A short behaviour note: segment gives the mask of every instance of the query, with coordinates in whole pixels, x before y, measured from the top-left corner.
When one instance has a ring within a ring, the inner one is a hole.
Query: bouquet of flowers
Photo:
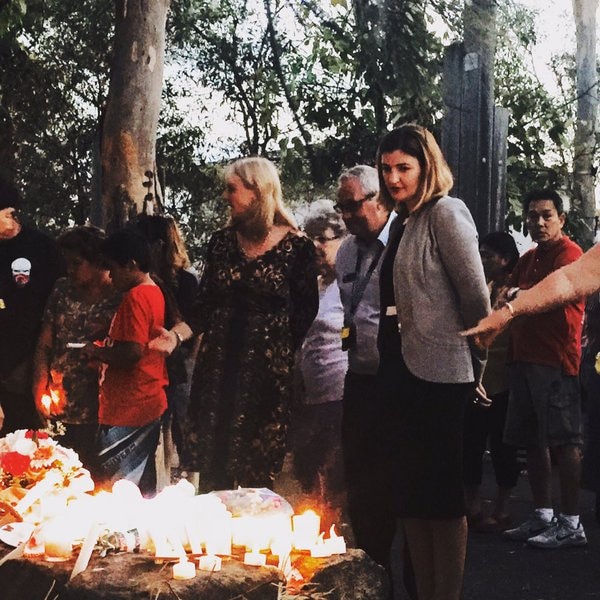
[[[210,492],[211,495],[215,495],[221,500],[233,517],[250,516],[260,516],[278,514],[285,516],[291,516],[294,512],[291,506],[284,498],[267,488],[245,488],[239,487],[235,490],[223,490]]]
[[[59,491],[80,492],[92,490],[94,486],[88,471],[83,468],[76,452],[60,445],[45,431],[36,430],[19,430],[0,439],[0,524],[13,520],[21,520],[28,509],[45,495]]]

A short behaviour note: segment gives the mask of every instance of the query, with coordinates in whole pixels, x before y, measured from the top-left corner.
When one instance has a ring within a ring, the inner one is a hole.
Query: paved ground
[[[464,600],[587,600],[600,599],[600,527],[594,517],[594,494],[582,491],[580,516],[586,531],[588,545],[584,547],[553,550],[532,549],[524,544],[504,541],[499,535],[473,533],[469,535],[469,542],[464,587]],[[525,519],[531,509],[529,482],[526,475],[521,477],[511,500],[510,509],[517,523]],[[489,498],[493,496],[492,468],[487,462],[484,490]],[[557,498],[557,479],[555,474],[555,498]]]
[[[582,492],[581,517],[588,539],[588,545],[584,547],[553,550],[542,550],[530,548],[524,544],[504,541],[499,534],[470,533],[464,585],[463,600],[600,600],[600,528],[594,517],[594,495],[588,492]],[[526,519],[531,507],[529,483],[525,473],[520,479],[511,499],[509,508],[516,524]],[[299,499],[298,489],[287,468],[275,488],[295,506]],[[486,460],[483,489],[483,498],[493,498],[494,486],[491,464]],[[394,600],[405,600],[406,596],[398,589]],[[348,531],[343,532],[348,538]]]

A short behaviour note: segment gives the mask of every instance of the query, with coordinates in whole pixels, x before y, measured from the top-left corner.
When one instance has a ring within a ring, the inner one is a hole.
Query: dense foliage
[[[330,194],[341,169],[359,162],[372,162],[378,138],[386,128],[411,119],[433,127],[442,116],[440,87],[444,43],[461,37],[461,3],[457,0],[221,0],[180,0],[172,3],[169,19],[163,108],[158,141],[159,178],[165,189],[165,208],[182,222],[191,246],[199,247],[209,231],[223,222],[225,212],[220,204],[219,162],[250,153],[266,154],[280,165],[288,200],[294,205]],[[0,5],[0,168],[14,174],[26,197],[28,214],[42,226],[55,229],[85,221],[97,191],[98,134],[108,91],[114,4],[108,0],[17,0]],[[499,5],[496,68],[497,103],[512,110],[509,135],[509,181],[510,221],[519,224],[519,197],[535,184],[568,187],[573,110],[573,60],[571,56],[553,57],[557,79],[566,91],[560,101],[550,95],[537,79],[528,59],[535,36],[534,16],[514,1]],[[447,23],[449,34],[434,33],[433,21]]]

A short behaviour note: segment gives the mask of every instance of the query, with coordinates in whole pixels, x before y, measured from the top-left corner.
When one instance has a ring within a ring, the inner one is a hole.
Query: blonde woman
[[[226,169],[224,199],[229,206],[230,218],[228,226],[214,233],[209,241],[206,262],[194,315],[189,324],[194,333],[203,334],[193,378],[182,467],[200,472],[200,484],[203,490],[231,488],[236,485],[256,487],[271,486],[283,463],[289,418],[294,356],[317,312],[319,302],[314,244],[298,230],[295,220],[283,204],[280,182],[276,167],[265,158],[253,157],[238,160]],[[154,347],[168,351],[192,332],[182,322],[158,339]]]
[[[377,160],[382,194],[393,201],[404,229],[393,264],[389,269],[382,267],[380,283],[383,292],[393,278],[392,297],[388,300],[382,295],[382,319],[396,319],[400,332],[395,351],[380,354],[379,381],[388,413],[387,419],[389,452],[392,457],[391,474],[394,507],[405,531],[420,600],[458,600],[461,592],[467,533],[462,476],[462,431],[467,400],[474,397],[475,388],[480,379],[485,355],[458,335],[460,331],[486,315],[490,309],[489,295],[479,254],[476,227],[463,201],[448,195],[453,182],[451,173],[432,134],[418,125],[405,125],[386,134],[380,143]],[[380,328],[380,347],[394,348],[393,344],[382,344]]]

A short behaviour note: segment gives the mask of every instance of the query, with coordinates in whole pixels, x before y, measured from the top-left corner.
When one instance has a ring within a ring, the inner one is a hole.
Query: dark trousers
[[[482,407],[473,403],[468,404],[465,417],[463,464],[464,480],[465,485],[480,485],[482,480],[482,459],[489,440],[489,446],[497,484],[501,488],[511,488],[516,485],[520,468],[517,461],[517,448],[503,443],[503,434],[508,402],[508,391],[490,397],[493,404],[489,407]]]
[[[349,515],[357,547],[362,549],[375,561],[391,573],[390,552],[395,533],[396,520],[392,508],[388,470],[385,465],[386,457],[381,445],[382,417],[382,409],[377,388],[377,375],[364,375],[348,372],[345,381],[343,401],[342,434],[342,443]]]

